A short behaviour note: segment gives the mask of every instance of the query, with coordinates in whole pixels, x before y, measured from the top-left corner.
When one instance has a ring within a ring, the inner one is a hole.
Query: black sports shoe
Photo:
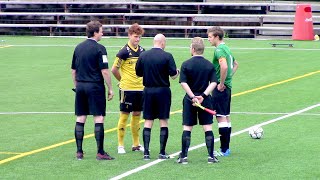
[[[208,163],[218,163],[219,161],[215,156],[211,157],[209,155],[208,159]]]
[[[97,160],[111,160],[115,159],[115,158],[111,156],[106,152],[103,154],[98,153],[96,157]]]
[[[166,154],[159,154],[158,158],[161,159],[170,159],[170,156]]]
[[[82,160],[84,156],[83,157],[83,152],[77,152],[76,155],[77,160]]]
[[[143,160],[150,160],[150,155],[144,155]]]
[[[178,160],[177,158],[176,162],[182,164],[188,164],[188,160],[187,157],[184,157],[182,158],[180,153]]]

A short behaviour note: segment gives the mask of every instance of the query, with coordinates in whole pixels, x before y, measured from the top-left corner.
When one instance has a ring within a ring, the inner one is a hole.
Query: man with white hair
[[[165,151],[167,141],[169,133],[168,126],[168,121],[170,112],[171,102],[171,92],[170,87],[169,76],[173,79],[177,78],[179,74],[179,71],[176,66],[173,56],[169,53],[164,51],[166,44],[166,37],[162,34],[157,34],[154,38],[154,47],[149,50],[144,52],[140,55],[136,65],[136,73],[138,77],[143,77],[143,81],[144,89],[143,94],[144,98],[143,107],[143,117],[145,120],[143,132],[144,150],[144,160],[150,160],[149,147],[150,140],[151,134],[151,130],[153,123],[154,119],[160,119],[160,148],[159,159],[166,159],[170,158]]]

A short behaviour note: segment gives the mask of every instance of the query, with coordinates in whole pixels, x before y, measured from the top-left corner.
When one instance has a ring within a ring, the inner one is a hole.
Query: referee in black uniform
[[[154,38],[154,47],[150,50],[144,52],[140,55],[136,65],[136,72],[137,76],[143,77],[143,84],[145,87],[143,93],[144,102],[143,105],[143,117],[145,120],[143,132],[144,150],[144,159],[149,161],[150,157],[149,150],[149,146],[151,134],[151,129],[153,124],[153,120],[158,118],[160,121],[160,148],[159,159],[166,159],[171,158],[166,154],[165,150],[169,132],[168,129],[168,121],[170,112],[171,100],[171,92],[170,88],[169,76],[173,79],[179,76],[179,71],[176,66],[173,56],[169,53],[164,51],[166,44],[166,40],[164,34],[157,34]]]
[[[86,121],[87,115],[93,115],[95,124],[95,137],[98,150],[96,158],[98,160],[110,160],[115,159],[108,154],[108,153],[104,151],[104,118],[106,110],[106,95],[104,82],[106,82],[108,89],[108,100],[113,99],[113,94],[110,75],[108,68],[107,52],[105,47],[97,42],[101,40],[103,35],[102,30],[102,24],[97,21],[90,21],[86,27],[86,31],[88,39],[78,45],[77,46],[74,51],[71,68],[72,70],[72,76],[75,88],[76,95],[75,96],[75,115],[77,116],[75,128],[75,136],[77,148],[76,156],[78,160],[83,160],[83,154],[82,145],[84,133],[84,125]]]
[[[191,139],[191,133],[193,126],[198,124],[198,119],[200,125],[202,125],[205,132],[205,140],[208,152],[208,163],[214,163],[219,162],[217,158],[213,156],[214,144],[214,136],[212,130],[213,116],[210,114],[193,105],[192,101],[193,102],[201,103],[205,107],[211,109],[212,107],[210,94],[217,85],[216,72],[212,63],[203,57],[204,48],[204,44],[203,39],[199,37],[194,37],[192,41],[190,48],[191,55],[194,57],[184,62],[181,67],[180,82],[183,89],[185,90],[186,94],[183,100],[183,123],[182,146],[182,150],[179,157],[177,161],[178,163],[187,164],[188,162],[187,157]]]

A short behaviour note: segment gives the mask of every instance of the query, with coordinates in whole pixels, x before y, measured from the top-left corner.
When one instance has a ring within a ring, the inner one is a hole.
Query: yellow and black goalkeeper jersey
[[[120,49],[118,53],[114,62],[113,66],[117,67],[120,70],[121,78],[119,86],[121,90],[134,90],[138,91],[143,90],[144,87],[142,83],[142,77],[139,77],[136,75],[135,68],[137,61],[140,55],[145,49],[138,45],[135,49],[129,42],[121,49]]]

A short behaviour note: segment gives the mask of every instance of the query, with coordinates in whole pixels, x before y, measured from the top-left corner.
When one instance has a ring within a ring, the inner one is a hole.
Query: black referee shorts
[[[182,115],[183,119],[182,125],[191,126],[197,125],[198,123],[197,119],[199,119],[199,124],[202,125],[208,125],[213,123],[213,116],[205,111],[197,107],[192,105],[192,103],[188,98],[190,99],[191,98],[187,95],[186,94],[183,100],[183,111]],[[212,109],[211,96],[207,96],[209,97],[205,98],[201,105],[207,108]]]
[[[106,100],[105,87],[103,83],[80,82],[79,82],[78,81],[76,89],[75,106],[75,115],[80,116],[84,115],[105,116],[106,108]]]
[[[158,118],[159,119],[169,119],[170,110],[171,104],[171,91],[169,87],[145,87],[143,93],[143,117],[144,119],[153,120]]]
[[[226,87],[226,89],[222,92],[221,92],[216,88],[214,89],[212,97],[212,101],[213,109],[216,110],[217,114],[216,115],[218,118],[219,116],[222,117],[229,116],[230,114],[231,95],[231,89]]]
[[[120,111],[124,112],[128,112],[129,113],[133,111],[142,111],[143,101],[143,91],[129,91],[119,90],[120,104]]]

